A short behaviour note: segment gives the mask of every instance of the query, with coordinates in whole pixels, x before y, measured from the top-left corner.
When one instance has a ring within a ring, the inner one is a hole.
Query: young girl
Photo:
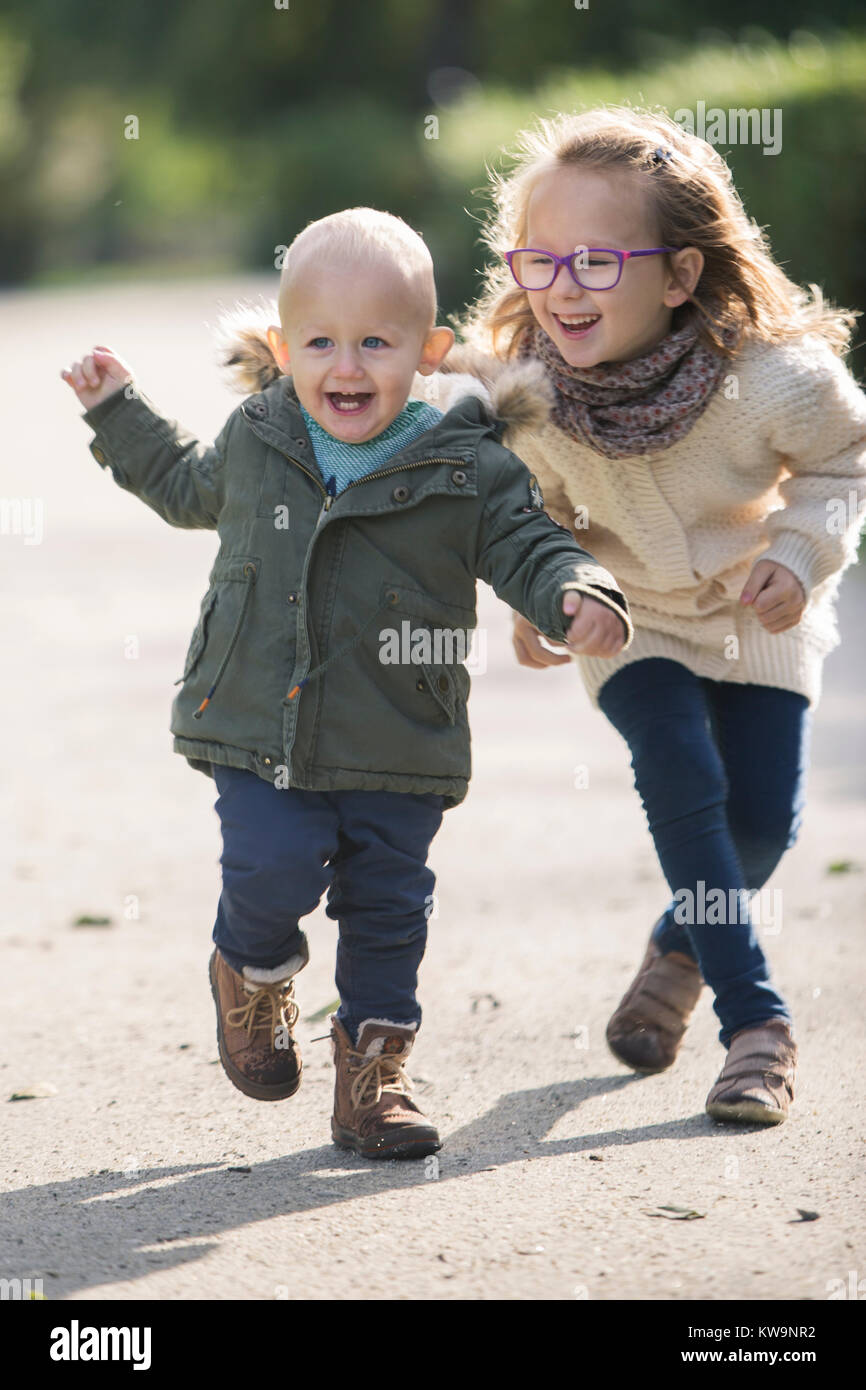
[[[807,296],[773,263],[765,237],[747,217],[722,157],[663,115],[608,107],[545,122],[520,137],[516,166],[508,177],[494,176],[496,214],[484,237],[498,256],[466,328],[462,365],[490,378],[521,358],[540,364],[553,403],[549,422],[542,430],[513,430],[506,440],[536,475],[553,519],[574,528],[629,596],[636,632],[632,646],[612,660],[577,658],[589,696],[628,742],[636,784],[673,899],[655,924],[640,970],[608,1024],[607,1040],[616,1057],[638,1072],[658,1072],[672,1065],[704,981],[712,988],[727,1058],[705,1108],[718,1121],[777,1123],[786,1117],[793,1094],[796,1051],[789,1008],[773,984],[750,917],[750,903],[796,837],[802,810],[810,715],[819,697],[823,657],[837,644],[833,606],[841,571],[854,560],[866,486],[866,399],[841,361],[856,314],[829,308],[816,285]],[[516,614],[514,644],[520,663],[538,669],[572,659],[543,648],[532,625]],[[459,349],[448,367],[462,369]]]

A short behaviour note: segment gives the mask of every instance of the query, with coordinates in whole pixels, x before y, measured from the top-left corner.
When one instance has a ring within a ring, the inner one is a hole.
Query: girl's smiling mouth
[[[373,392],[325,392],[325,397],[330,407],[338,413],[345,415],[359,413],[365,409],[373,399]]]
[[[556,321],[558,326],[565,336],[572,339],[584,338],[591,331],[600,320],[601,316],[596,314],[574,315],[563,316],[553,313],[553,317]]]

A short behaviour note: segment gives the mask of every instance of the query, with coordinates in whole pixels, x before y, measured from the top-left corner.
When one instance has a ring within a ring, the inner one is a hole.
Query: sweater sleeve
[[[816,585],[855,561],[860,527],[866,505],[866,397],[842,361],[819,339],[812,346],[786,355],[789,366],[784,380],[774,382],[777,409],[769,435],[770,446],[778,452],[786,472],[778,488],[784,505],[769,514],[766,525],[771,544],[759,558],[774,561],[790,569],[803,585],[807,598]]]

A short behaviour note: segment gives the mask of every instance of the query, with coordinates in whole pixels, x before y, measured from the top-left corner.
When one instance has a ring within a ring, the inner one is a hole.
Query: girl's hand
[[[563,597],[563,614],[574,617],[566,636],[566,643],[573,651],[595,656],[613,656],[625,643],[624,627],[613,610],[606,605],[576,591],[567,591]],[[570,660],[569,655],[552,652],[542,645],[539,631],[522,615],[514,613],[513,645],[519,664],[535,669],[543,669],[549,666],[567,664]]]
[[[82,405],[89,410],[133,380],[133,375],[129,366],[106,346],[96,346],[91,354],[73,364],[71,368],[61,371],[60,375],[73,389]]]
[[[779,633],[797,625],[801,618],[807,603],[805,592],[800,582],[792,572],[784,566],[773,561],[759,560],[754,566],[741,594],[740,602],[745,605],[751,604],[756,616],[766,630],[771,633]]]
[[[565,654],[557,654],[542,646],[539,632],[524,616],[514,612],[513,645],[519,664],[536,669],[544,669],[545,667],[570,663],[570,657]]]

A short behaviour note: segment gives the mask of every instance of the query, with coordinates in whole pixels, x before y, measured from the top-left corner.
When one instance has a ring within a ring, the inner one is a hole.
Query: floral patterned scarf
[[[666,448],[686,435],[705,409],[721,381],[728,360],[721,353],[701,342],[692,323],[673,331],[645,353],[624,362],[605,362],[585,369],[568,365],[550,336],[539,325],[525,335],[518,354],[541,360],[555,389],[556,401],[551,418],[563,431],[611,459],[639,455]]]

